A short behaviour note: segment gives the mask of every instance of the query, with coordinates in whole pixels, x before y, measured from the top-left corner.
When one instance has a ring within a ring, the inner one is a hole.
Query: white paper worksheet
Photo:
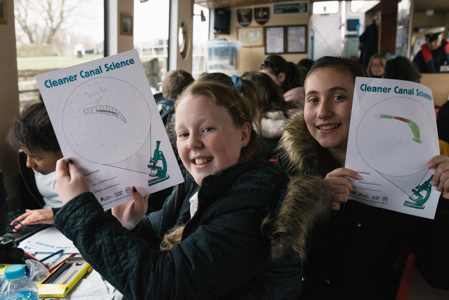
[[[435,170],[426,168],[426,164],[434,155],[440,155],[433,98],[431,90],[420,84],[408,81],[357,77],[355,86],[345,167],[358,172],[362,179],[353,182],[354,188],[349,198],[372,206],[383,208],[407,214],[433,219],[435,214],[440,194],[430,183]]]
[[[131,200],[130,186],[134,186],[143,194],[153,193],[182,182],[183,178],[160,116],[136,49],[120,54],[36,76],[37,82],[65,159],[72,159],[87,179],[93,192],[105,210]]]

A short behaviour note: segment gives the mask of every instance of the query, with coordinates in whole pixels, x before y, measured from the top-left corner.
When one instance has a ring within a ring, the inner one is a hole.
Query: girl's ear
[[[251,129],[252,131],[251,124],[248,122],[246,122],[242,125],[241,130],[241,147],[243,148],[247,146],[250,140],[251,134]]]
[[[280,72],[277,76],[280,81],[281,82],[283,82],[284,81],[286,76],[285,72]]]

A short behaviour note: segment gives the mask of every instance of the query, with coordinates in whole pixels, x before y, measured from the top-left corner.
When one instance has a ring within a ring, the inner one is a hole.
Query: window
[[[169,27],[169,1],[165,0],[154,0],[141,3],[141,0],[134,0],[134,47],[138,52],[145,72],[153,93],[154,94],[161,92],[161,82],[167,72],[168,66],[168,49]]]
[[[318,2],[313,2],[313,14],[333,14],[338,13],[339,9],[339,1],[320,1]]]
[[[197,79],[202,73],[206,71],[207,64],[206,63],[207,47],[207,43],[209,35],[209,11],[208,9],[194,3],[193,33],[193,46],[192,69],[192,76]]]
[[[380,1],[352,1],[350,2],[351,8],[351,12],[356,13],[364,13],[369,10],[373,7],[377,5]]]
[[[52,0],[40,1],[14,0],[15,14],[16,41],[17,53],[17,61],[19,77],[19,101],[22,109],[30,101],[39,100],[39,92],[34,76],[41,73],[82,63],[104,57],[104,0],[92,0],[83,2],[78,0]]]

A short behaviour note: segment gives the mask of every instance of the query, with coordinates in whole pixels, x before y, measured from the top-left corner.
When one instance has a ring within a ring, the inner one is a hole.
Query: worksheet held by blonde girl
[[[430,219],[434,218],[440,194],[431,183],[435,170],[426,168],[427,162],[433,157],[440,154],[433,97],[430,89],[420,84],[408,81],[357,77],[355,86],[345,167],[355,171],[360,175],[361,180],[353,181],[354,188],[349,198],[369,205]]]
[[[105,210],[131,200],[130,188],[134,185],[141,194],[153,193],[182,182],[183,178],[158,110],[136,49],[127,52],[36,76],[37,82],[63,154],[66,159],[72,159],[90,184],[90,188]]]

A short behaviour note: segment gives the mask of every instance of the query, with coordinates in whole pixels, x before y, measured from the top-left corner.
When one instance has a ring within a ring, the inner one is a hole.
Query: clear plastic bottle
[[[37,300],[39,299],[37,286],[26,276],[25,271],[25,266],[18,264],[10,266],[5,269],[5,276],[6,280],[2,285],[0,289],[0,299],[3,300],[13,299],[18,300]]]

